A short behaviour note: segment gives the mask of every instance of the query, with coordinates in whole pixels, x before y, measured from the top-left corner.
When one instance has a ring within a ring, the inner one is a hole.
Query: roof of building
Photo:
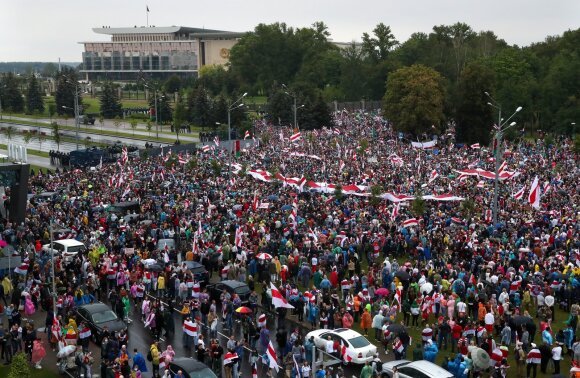
[[[98,34],[114,35],[123,34],[158,34],[179,33],[192,34],[196,36],[231,36],[233,37],[244,34],[243,33],[227,31],[207,29],[203,28],[196,28],[179,26],[161,27],[152,26],[146,27],[143,26],[139,27],[135,26],[133,27],[124,27],[114,28],[110,27],[92,28],[93,31]]]

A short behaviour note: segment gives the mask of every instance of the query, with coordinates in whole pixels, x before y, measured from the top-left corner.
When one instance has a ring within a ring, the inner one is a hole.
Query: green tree
[[[431,68],[420,65],[401,68],[390,75],[387,81],[387,89],[383,101],[384,114],[394,123],[394,127],[399,130],[417,135],[431,130],[431,126],[439,127],[444,118],[444,103],[445,95],[441,75]]]
[[[100,103],[101,113],[105,118],[112,119],[118,116],[122,116],[122,106],[118,96],[118,92],[117,90],[111,81],[105,81],[102,87],[102,91],[100,97]]]
[[[57,75],[58,71],[58,66],[55,64],[51,62],[45,64],[42,70],[42,77],[47,78],[53,78]]]
[[[20,90],[19,81],[17,77],[10,72],[2,76],[0,84],[0,97],[1,99],[3,112],[20,113],[24,111],[24,99]]]
[[[293,113],[292,109],[293,103],[293,99],[281,89],[277,89],[279,90],[272,91],[269,97],[268,97],[266,117],[271,123],[278,125],[288,125],[293,123]]]
[[[58,123],[56,122],[52,122],[51,125],[51,131],[54,142],[57,144],[57,151],[61,150],[60,149],[61,138],[60,127]]]
[[[374,61],[385,60],[394,47],[400,43],[395,38],[389,26],[379,23],[373,30],[373,38],[367,32],[363,33],[362,40],[362,51],[365,57]]]
[[[27,355],[21,352],[16,354],[13,358],[10,367],[7,378],[32,378],[32,371],[28,361]]]
[[[182,82],[178,75],[173,75],[167,79],[164,84],[164,88],[167,93],[174,93],[179,92],[182,86]]]
[[[365,90],[365,79],[363,71],[363,61],[361,48],[353,42],[347,48],[343,49],[341,53],[343,58],[340,68],[340,84],[341,92],[345,95],[345,100],[350,101],[360,100],[364,96]]]
[[[48,111],[51,122],[52,121],[52,117],[56,114],[56,104],[54,102],[50,102],[48,105]]]
[[[164,92],[157,95],[157,120],[159,124],[170,122],[172,119],[172,109],[169,103],[167,94]],[[149,108],[155,108],[155,100],[154,96],[150,96],[149,103]]]
[[[426,203],[425,201],[419,193],[416,198],[411,202],[411,210],[412,214],[416,217],[420,217],[425,213],[426,209]]]
[[[383,187],[381,185],[377,184],[372,186],[371,187],[371,191],[370,204],[375,207],[379,205],[381,200],[380,195],[381,195],[383,191]]]
[[[210,99],[207,92],[204,87],[198,87],[196,91],[193,93],[194,99],[193,97],[192,119],[194,124],[202,127],[203,128],[211,126],[212,118],[211,108],[211,104]]]
[[[10,126],[7,127],[3,129],[6,137],[9,141],[11,141],[13,136],[14,136],[16,131],[15,127],[10,125]]]
[[[28,146],[28,145],[31,141],[33,137],[33,134],[29,131],[25,131],[23,134],[23,139],[24,143]]]
[[[216,123],[223,124],[227,123],[227,116],[228,104],[226,98],[220,94],[214,101],[211,110],[212,114],[211,127],[215,126]]]
[[[40,86],[34,74],[29,77],[28,83],[27,93],[26,100],[26,106],[28,113],[32,114],[35,113],[40,113],[44,112],[44,103],[42,94]]]
[[[60,115],[67,115],[70,117],[74,117],[74,103],[75,91],[78,91],[78,80],[76,71],[69,67],[64,66],[58,74],[56,80],[56,89],[55,96],[56,112]],[[82,99],[79,95],[79,109],[82,109]]]
[[[38,140],[39,144],[39,150],[42,151],[42,145],[47,138],[45,133],[43,132],[39,132],[36,136]]]
[[[173,127],[176,134],[176,138],[179,143],[179,135],[181,127],[185,125],[187,120],[187,113],[185,105],[182,96],[180,96],[173,113]]]
[[[493,93],[495,85],[494,74],[490,69],[479,63],[472,63],[463,70],[458,84],[457,107],[455,119],[456,121],[457,141],[470,144],[478,142],[487,145],[490,140],[490,134],[494,120],[492,112],[493,108],[488,105],[489,100],[484,92],[487,91]]]
[[[138,120],[133,118],[130,121],[130,126],[132,130],[133,134],[134,137],[135,135],[135,131],[137,128],[138,124]]]
[[[147,120],[146,125],[146,129],[148,132],[149,136],[151,136],[152,124],[151,120]]]
[[[331,115],[327,104],[320,93],[319,93],[313,101],[308,101],[305,105],[303,109],[299,111],[300,119],[299,125],[301,129],[311,130],[320,128],[324,126],[330,128],[333,124]]]

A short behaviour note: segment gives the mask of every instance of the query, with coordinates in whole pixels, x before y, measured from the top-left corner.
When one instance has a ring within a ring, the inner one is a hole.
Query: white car
[[[387,362],[382,365],[382,371],[381,378],[388,378],[392,377],[393,371],[393,367],[396,367],[401,378],[453,378],[455,375],[435,364],[425,360],[412,361],[404,360],[396,360],[394,361]]]
[[[74,239],[64,239],[60,240],[53,240],[53,250],[56,255],[62,255],[65,261],[70,261],[80,253],[83,254],[87,251],[85,244]],[[48,253],[52,253],[51,252],[50,244],[45,244],[42,249]]]
[[[332,341],[338,340],[340,344],[346,346],[347,353],[352,359],[352,364],[363,364],[368,361],[372,361],[377,351],[377,347],[369,342],[364,336],[357,332],[350,329],[342,328],[332,330],[320,329],[309,332],[305,338],[308,339],[313,336],[316,347],[324,351],[329,337],[330,335]]]

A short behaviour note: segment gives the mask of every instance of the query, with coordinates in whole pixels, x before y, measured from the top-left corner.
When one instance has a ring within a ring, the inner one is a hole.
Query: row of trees
[[[527,47],[511,46],[490,31],[475,31],[465,23],[434,26],[430,33],[414,33],[407,41],[399,42],[388,25],[378,24],[370,33],[363,33],[361,43],[340,48],[329,40],[330,35],[325,23],[317,22],[309,28],[292,28],[283,23],[261,24],[241,38],[230,52],[230,70],[212,69],[200,78],[213,91],[245,91],[257,95],[266,95],[274,100],[281,83],[300,88],[309,87],[309,92],[314,91],[327,102],[334,100],[384,99],[384,109],[393,120],[396,127],[419,134],[452,120],[457,123],[459,139],[465,141],[487,141],[492,124],[497,121],[497,112],[486,104],[490,100],[483,92],[488,92],[503,108],[505,114],[522,105],[523,109],[517,117],[518,124],[530,131],[541,129],[548,131],[571,133],[580,115],[580,77],[577,73],[580,68],[580,29],[568,31]],[[429,86],[429,93],[422,93],[417,86],[405,96],[397,96],[393,91],[404,89],[410,84],[408,80],[423,78]],[[425,106],[426,112],[419,112]],[[389,93],[389,84],[393,90]]]
[[[33,74],[26,78],[26,86],[25,97],[22,93],[20,83],[20,78],[11,73],[7,73],[0,77],[0,100],[3,111],[13,113],[23,113],[32,114],[44,112],[44,104],[42,92],[40,85],[35,75]]]

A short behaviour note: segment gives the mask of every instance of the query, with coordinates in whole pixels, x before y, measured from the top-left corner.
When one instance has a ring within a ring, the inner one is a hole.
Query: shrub
[[[17,354],[13,357],[10,369],[7,378],[32,378],[32,372],[30,367],[28,361],[26,354],[21,352]]]

